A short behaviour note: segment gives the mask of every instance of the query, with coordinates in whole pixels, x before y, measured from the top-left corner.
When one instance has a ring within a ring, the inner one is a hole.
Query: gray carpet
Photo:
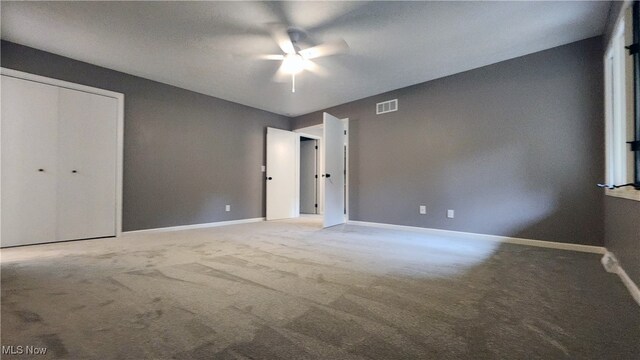
[[[638,359],[640,355],[640,309],[616,275],[604,272],[599,255],[458,238],[437,237],[416,233],[344,225],[322,231],[316,218],[164,233],[129,235],[121,238],[51,244],[2,250],[1,345],[47,347],[47,354],[36,358],[105,359],[466,359]],[[3,355],[3,359],[26,357]]]

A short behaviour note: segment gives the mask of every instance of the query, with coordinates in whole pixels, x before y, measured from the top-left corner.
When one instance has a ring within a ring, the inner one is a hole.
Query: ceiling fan
[[[274,77],[274,81],[281,81],[291,75],[292,87],[292,92],[295,93],[295,76],[305,70],[319,74],[325,73],[324,69],[312,61],[312,59],[348,52],[349,47],[344,39],[338,39],[322,43],[318,45],[302,49],[300,47],[300,42],[307,36],[304,30],[292,27],[288,28],[281,24],[269,24],[269,29],[272,36],[284,54],[264,55],[259,56],[260,59],[282,61],[281,65]]]

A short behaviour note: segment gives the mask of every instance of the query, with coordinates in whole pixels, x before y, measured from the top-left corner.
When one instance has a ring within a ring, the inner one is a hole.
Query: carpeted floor
[[[47,354],[36,358],[105,359],[561,359],[640,359],[640,309],[616,275],[604,272],[599,255],[466,239],[428,236],[424,234],[343,225],[322,231],[317,218],[293,220],[174,232],[129,235],[119,238],[42,245],[2,250],[1,345],[47,347]],[[3,359],[28,357],[3,355]]]

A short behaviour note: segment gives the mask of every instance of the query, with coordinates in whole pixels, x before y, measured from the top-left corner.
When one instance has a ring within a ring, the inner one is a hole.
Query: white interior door
[[[60,88],[59,95],[59,136],[58,175],[58,210],[57,215],[58,227],[57,240],[68,240],[112,236],[116,234],[116,186],[117,126],[118,104],[117,99],[75,90]]]
[[[266,219],[269,220],[292,218],[298,216],[297,212],[298,206],[297,185],[296,178],[297,174],[296,163],[296,152],[299,145],[299,135],[290,131],[283,130],[272,128],[267,128],[267,151],[266,180]]]
[[[324,143],[323,150],[324,173],[322,176],[324,183],[324,227],[328,227],[344,223],[345,219],[344,208],[345,210],[344,197],[345,191],[344,187],[345,183],[344,152],[344,126],[341,120],[327,113],[323,113],[323,127],[324,131],[323,136]]]
[[[58,125],[58,87],[5,76],[1,76],[1,202],[2,206],[1,221],[1,247],[56,241],[56,204]]]

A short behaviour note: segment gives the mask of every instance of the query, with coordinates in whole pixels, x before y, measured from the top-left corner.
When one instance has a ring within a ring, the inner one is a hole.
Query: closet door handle
[[[46,171],[42,168],[39,168],[38,171],[39,172],[43,172]]]
[[[267,177],[267,180],[271,180],[274,178],[271,177]]]
[[[75,170],[70,171],[73,173],[77,173],[79,171]]]

